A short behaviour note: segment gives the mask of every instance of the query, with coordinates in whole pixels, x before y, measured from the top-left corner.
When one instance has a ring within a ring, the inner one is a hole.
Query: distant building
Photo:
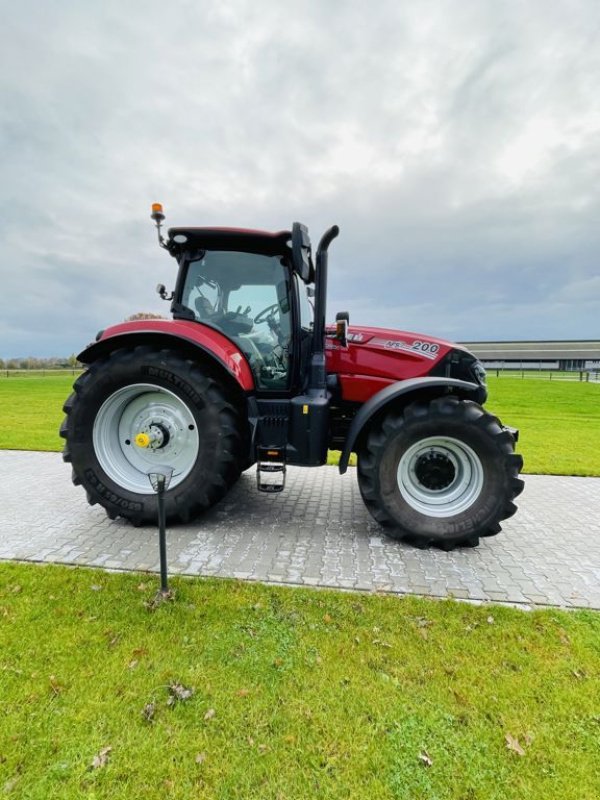
[[[552,369],[566,371],[595,370],[600,368],[600,340],[562,341],[465,342],[461,343],[481,360],[488,369]]]

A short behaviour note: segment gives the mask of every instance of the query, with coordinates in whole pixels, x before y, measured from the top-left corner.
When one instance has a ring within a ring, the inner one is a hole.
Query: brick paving
[[[423,551],[389,539],[367,513],[360,498],[354,470],[341,477],[332,466],[315,469],[289,468],[286,490],[280,495],[266,495],[256,492],[254,470],[244,474],[238,484],[214,509],[193,523],[168,529],[169,568],[172,573],[225,577],[310,586],[383,591],[517,604],[600,608],[600,479],[525,475],[526,487],[519,500],[519,514],[506,522],[500,535],[482,541],[479,547],[446,553],[435,549]],[[158,571],[157,533],[152,526],[136,528],[121,520],[109,521],[101,507],[88,505],[83,490],[72,486],[69,468],[57,453],[0,452],[0,559],[53,562],[132,570]]]

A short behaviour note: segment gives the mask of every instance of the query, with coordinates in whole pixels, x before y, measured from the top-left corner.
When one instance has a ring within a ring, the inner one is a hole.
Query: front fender
[[[360,409],[351,423],[339,463],[339,474],[344,474],[347,469],[350,455],[361,432],[376,413],[399,398],[413,394],[417,396],[422,389],[454,389],[459,390],[461,394],[469,395],[476,400],[480,397],[481,387],[474,383],[446,377],[420,377],[391,384],[370,398]]]
[[[145,345],[178,349],[185,347],[192,355],[199,350],[205,357],[209,357],[228,373],[237,383],[242,390],[249,392],[254,390],[254,378],[247,360],[236,344],[214,328],[193,321],[149,319],[126,322],[112,326],[101,332],[97,341],[88,346],[76,357],[81,363],[88,364],[118,348]]]

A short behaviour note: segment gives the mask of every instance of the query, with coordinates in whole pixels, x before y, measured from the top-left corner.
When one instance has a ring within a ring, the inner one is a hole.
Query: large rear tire
[[[244,465],[244,436],[239,408],[227,396],[227,390],[216,371],[185,358],[174,351],[142,347],[120,349],[93,363],[75,382],[73,392],[62,409],[67,413],[59,434],[66,439],[62,458],[72,464],[74,484],[85,487],[90,504],[100,503],[111,518],[122,516],[138,524],[156,521],[157,501],[147,477],[154,467],[164,465],[174,469],[171,483],[164,497],[168,521],[186,522],[217,502],[237,479]]]
[[[458,546],[477,546],[479,538],[496,534],[501,530],[500,522],[516,513],[513,499],[523,491],[523,482],[518,476],[523,464],[522,457],[514,453],[515,438],[499,421],[474,402],[444,395],[429,402],[416,402],[397,412],[391,412],[371,428],[358,458],[358,480],[362,497],[371,515],[386,528],[390,536],[423,547],[433,545],[449,551]]]

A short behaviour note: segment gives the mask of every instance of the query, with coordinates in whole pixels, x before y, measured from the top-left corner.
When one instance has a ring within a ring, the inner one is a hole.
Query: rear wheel
[[[156,520],[156,498],[150,486],[148,474],[159,465],[173,468],[173,476],[165,498],[167,519],[185,522],[218,501],[239,476],[244,463],[242,422],[238,408],[226,397],[226,388],[215,372],[172,351],[138,347],[130,350],[118,350],[91,365],[75,382],[74,391],[64,405],[66,416],[60,432],[66,440],[63,456],[73,466],[73,481],[85,487],[89,502],[102,504],[110,517],[123,516],[138,524]]]
[[[521,456],[514,453],[514,437],[496,418],[486,412],[476,403],[447,395],[428,402],[416,402],[397,412],[391,412],[370,429],[358,461],[358,477],[361,494],[372,516],[388,529],[390,535],[422,547],[434,545],[448,550],[460,545],[476,546],[481,536],[491,536],[501,531],[500,522],[515,513],[514,499],[524,488],[518,476],[523,463]]]

